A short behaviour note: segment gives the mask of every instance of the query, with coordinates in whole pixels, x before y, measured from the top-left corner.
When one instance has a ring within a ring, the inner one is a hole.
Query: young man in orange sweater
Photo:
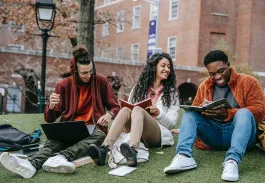
[[[192,149],[193,145],[209,149],[220,150],[227,150],[226,156],[223,164],[224,168],[221,178],[226,181],[235,181],[239,180],[238,165],[241,162],[246,150],[252,148],[256,143],[256,122],[261,122],[265,116],[265,97],[261,86],[255,78],[247,75],[237,73],[234,68],[230,65],[227,55],[223,52],[219,50],[214,50],[207,54],[204,60],[204,64],[208,71],[209,77],[200,85],[192,105],[195,106],[202,106],[222,98],[226,98],[232,109],[219,108],[214,110],[207,110],[201,113],[190,111],[186,111],[182,118],[179,137],[176,149],[176,155],[169,166],[164,169],[165,174],[171,174],[190,169],[196,168],[197,164],[193,158]],[[195,142],[197,136],[199,140]]]
[[[50,96],[49,101],[45,109],[44,114],[45,121],[49,123],[55,122],[58,117],[61,117],[59,121],[77,121],[82,120],[88,125],[97,125],[92,135],[80,141],[62,141],[48,140],[45,144],[42,150],[41,150],[27,160],[18,158],[14,155],[9,153],[1,153],[0,160],[3,166],[9,170],[18,174],[25,178],[31,178],[36,172],[38,170],[42,168],[47,171],[58,173],[73,173],[75,170],[75,166],[71,161],[82,157],[88,155],[88,149],[89,145],[94,144],[100,145],[105,138],[108,130],[108,124],[112,118],[116,116],[120,108],[107,78],[96,73],[95,64],[85,48],[79,47],[73,51],[73,58],[70,67],[72,76],[64,79],[58,83],[54,92]],[[59,152],[58,156],[53,154]],[[107,113],[105,108],[109,110]]]

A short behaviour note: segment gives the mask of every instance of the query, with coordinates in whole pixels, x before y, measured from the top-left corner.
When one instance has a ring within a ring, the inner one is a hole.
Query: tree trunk
[[[94,56],[94,14],[95,0],[80,0],[80,6],[79,17],[80,15],[78,30],[78,45],[84,45],[87,47],[88,51],[93,58]]]

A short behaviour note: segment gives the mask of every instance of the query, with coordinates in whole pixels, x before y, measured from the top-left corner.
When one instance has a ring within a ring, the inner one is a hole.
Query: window
[[[133,23],[132,27],[133,29],[140,28],[140,17],[141,7],[139,6],[137,6],[133,8]]]
[[[7,91],[8,91],[7,100],[6,108],[7,112],[13,112],[11,113],[21,112],[21,108],[22,96],[21,90],[18,88],[8,88]]]
[[[158,15],[158,6],[153,4],[150,4],[150,20],[156,20]]]
[[[225,33],[211,32],[210,35],[210,45],[209,50],[214,49],[218,47],[218,45],[224,45],[225,43],[226,34]]]
[[[178,8],[179,0],[170,0],[170,4],[169,11],[170,9],[169,14],[169,20],[174,19],[176,19],[178,16]]]
[[[139,44],[138,43],[136,44],[132,44],[131,51],[131,59],[135,61],[136,60],[138,60],[139,54]]]
[[[119,59],[123,58],[123,51],[122,47],[117,47],[116,50],[116,58],[121,58]]]
[[[108,49],[104,49],[103,51],[102,49],[102,57],[104,58],[108,58],[109,56],[109,50]]]
[[[117,33],[125,31],[124,30],[124,16],[125,12],[122,10],[123,11],[119,11],[117,14]]]
[[[104,0],[104,5],[106,5],[110,3],[110,0]]]
[[[109,34],[109,23],[107,22],[108,23],[104,23],[103,26],[103,30],[102,35],[104,36],[108,36]]]
[[[25,26],[21,24],[16,24],[12,21],[8,21],[8,29],[9,31],[20,32],[25,32]]]
[[[226,0],[212,0],[212,14],[214,13],[216,15],[227,15],[228,13],[228,9],[230,1]]]
[[[172,60],[176,60],[176,46],[177,38],[175,37],[169,37],[168,40],[168,52],[172,59]]]

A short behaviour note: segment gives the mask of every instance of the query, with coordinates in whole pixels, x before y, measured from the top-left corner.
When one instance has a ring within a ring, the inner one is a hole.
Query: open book
[[[132,110],[135,106],[138,106],[144,109],[150,106],[152,106],[152,102],[151,99],[147,99],[137,103],[133,104],[130,103],[126,101],[120,99],[119,102],[120,100],[120,104],[121,108],[126,107],[127,107]]]
[[[180,108],[183,108],[185,110],[190,110],[200,112],[202,112],[206,110],[211,110],[212,108],[212,110],[220,108],[230,109],[232,108],[228,102],[225,98],[218,100],[206,105],[202,106],[203,107],[198,106],[182,105],[180,105]]]

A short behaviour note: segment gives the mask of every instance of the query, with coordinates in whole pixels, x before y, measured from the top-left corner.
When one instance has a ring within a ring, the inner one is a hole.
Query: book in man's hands
[[[150,98],[145,100],[144,100],[140,102],[133,104],[130,103],[126,101],[119,99],[121,108],[126,107],[127,107],[132,110],[135,106],[138,106],[144,109],[145,109],[150,106],[152,106],[152,102]]]
[[[180,105],[180,108],[183,108],[185,110],[190,110],[200,112],[202,112],[206,110],[212,110],[221,108],[230,109],[232,108],[228,102],[226,98],[221,99],[216,101],[211,102],[213,103],[207,104],[205,105],[201,107],[202,106],[196,106],[184,105]]]

